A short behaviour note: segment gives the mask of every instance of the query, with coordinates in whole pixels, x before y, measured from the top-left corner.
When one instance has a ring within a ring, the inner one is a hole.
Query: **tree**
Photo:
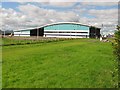
[[[114,50],[115,48],[114,53],[116,55],[118,62],[120,62],[120,26],[117,26],[117,31],[115,33],[115,37]],[[119,63],[119,64],[120,64],[120,63]]]
[[[116,57],[117,66],[115,66],[115,70],[114,74],[118,74],[118,78],[120,74],[120,72],[117,70],[120,70],[120,26],[117,26],[117,31],[115,33],[114,46],[114,53]],[[118,79],[118,87],[120,87],[120,81]]]

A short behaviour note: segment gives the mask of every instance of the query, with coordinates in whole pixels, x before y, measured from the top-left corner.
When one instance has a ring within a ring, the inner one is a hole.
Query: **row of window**
[[[29,34],[13,34],[16,35],[31,35]]]
[[[49,31],[44,31],[44,33],[86,33],[87,34],[89,32],[65,32],[53,31],[55,32],[51,31],[53,32]]]
[[[49,35],[50,36],[79,36],[88,37],[90,35],[62,35],[58,34],[60,35],[56,34],[52,35],[53,34],[45,34],[45,36]]]

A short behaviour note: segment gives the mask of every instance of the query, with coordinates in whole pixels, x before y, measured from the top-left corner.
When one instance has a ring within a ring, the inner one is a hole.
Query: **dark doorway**
[[[31,30],[30,31],[30,36],[37,36],[37,29],[33,29]]]
[[[30,30],[30,36],[38,36],[36,35],[40,36],[43,36],[44,34],[44,28],[40,28],[38,29],[34,29]],[[38,34],[37,35],[37,33],[38,33]]]
[[[44,34],[44,28],[39,28],[39,36],[43,36]]]
[[[92,38],[97,38],[95,37],[100,38],[100,28],[92,27],[90,27],[90,33],[89,37]]]

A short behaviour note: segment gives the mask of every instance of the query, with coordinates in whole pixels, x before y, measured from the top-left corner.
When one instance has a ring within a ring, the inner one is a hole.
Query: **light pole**
[[[4,31],[4,38],[5,36],[5,29]]]
[[[37,28],[37,40],[39,36],[39,28]]]
[[[101,29],[103,32],[103,23]],[[102,32],[102,34],[103,34],[103,33]]]

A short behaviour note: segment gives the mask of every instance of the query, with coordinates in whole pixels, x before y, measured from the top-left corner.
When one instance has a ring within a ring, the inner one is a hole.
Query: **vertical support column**
[[[39,37],[39,28],[37,28],[37,40]]]
[[[58,24],[58,38],[62,38],[60,36],[60,30],[59,32],[60,29]]]
[[[97,39],[96,28],[95,26],[95,39]]]
[[[4,31],[4,38],[5,36],[5,29]]]

